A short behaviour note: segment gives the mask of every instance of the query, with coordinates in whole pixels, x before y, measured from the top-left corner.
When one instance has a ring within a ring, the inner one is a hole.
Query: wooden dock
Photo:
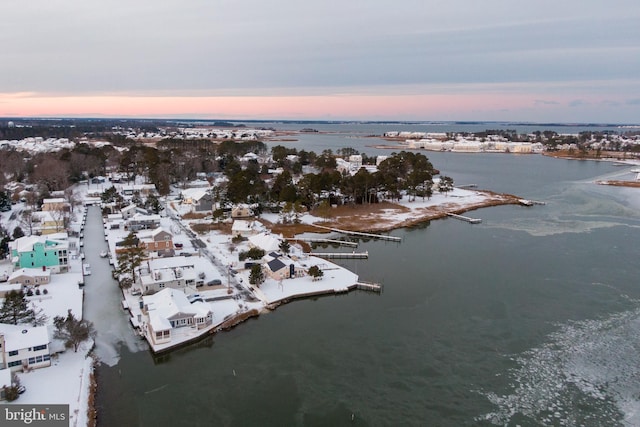
[[[309,255],[327,259],[368,259],[368,251],[364,252],[337,252],[317,253],[313,252],[308,254]]]
[[[473,224],[477,224],[482,222],[482,219],[477,218],[473,218],[460,215],[452,213],[447,213],[447,215],[453,218],[457,219]]]
[[[378,283],[368,282],[356,282],[356,283],[350,286],[349,287],[350,290],[355,289],[379,293],[379,294],[383,292],[383,285]]]
[[[525,206],[542,205],[546,205],[546,202],[542,201],[538,201],[525,199],[520,199],[519,202],[520,204]]]
[[[309,243],[316,243],[337,244],[343,246],[353,247],[357,247],[358,243],[354,242],[339,240],[330,239],[314,238],[289,238],[285,240],[297,241],[301,241]]]
[[[376,234],[345,230],[334,228],[326,227],[314,224],[310,224],[316,227],[344,234],[358,236],[373,238],[384,240],[400,242],[402,240],[400,237],[385,235]]]

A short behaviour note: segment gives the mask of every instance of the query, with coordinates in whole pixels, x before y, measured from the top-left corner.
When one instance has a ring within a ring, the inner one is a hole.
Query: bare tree
[[[29,230],[29,235],[33,235],[33,230],[34,226],[38,223],[38,218],[31,210],[27,209],[22,211],[20,219],[20,225],[24,228]]]

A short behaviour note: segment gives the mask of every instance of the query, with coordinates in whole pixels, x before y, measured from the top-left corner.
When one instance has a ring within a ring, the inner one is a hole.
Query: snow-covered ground
[[[13,404],[70,404],[70,425],[82,426],[87,424],[87,415],[89,388],[89,376],[92,371],[93,359],[87,356],[93,342],[84,342],[75,354],[72,349],[52,356],[52,366],[16,374],[26,389]],[[83,282],[82,265],[82,249],[78,237],[71,237],[69,241],[75,241],[78,249],[69,251],[69,272],[51,275],[50,283],[39,287],[47,290],[47,294],[34,295],[26,298],[47,317],[47,324],[52,325],[55,316],[66,316],[70,309],[76,318],[83,318],[83,289],[78,285]],[[19,204],[13,206],[12,211],[3,213],[3,226],[14,227],[19,225],[18,216],[14,214],[24,208]],[[81,233],[83,210],[79,209],[76,216],[77,220],[71,226],[72,230]],[[0,273],[14,271],[10,260],[4,260],[0,265]],[[6,283],[0,283],[0,289],[5,290],[12,286]],[[65,348],[57,341],[52,344],[52,348]]]
[[[76,353],[71,348],[52,358],[52,363],[50,367],[38,369],[28,372],[18,374],[21,383],[27,390],[12,404],[69,404],[69,426],[86,426],[88,421],[87,414],[90,384],[90,375],[93,370],[93,359],[87,356],[93,342],[83,342]]]

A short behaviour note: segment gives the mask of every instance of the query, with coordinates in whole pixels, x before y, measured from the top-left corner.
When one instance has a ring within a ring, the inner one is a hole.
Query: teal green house
[[[9,243],[11,251],[12,262],[16,268],[46,268],[58,273],[68,271],[68,241],[61,239],[54,239],[50,236],[26,236]]]

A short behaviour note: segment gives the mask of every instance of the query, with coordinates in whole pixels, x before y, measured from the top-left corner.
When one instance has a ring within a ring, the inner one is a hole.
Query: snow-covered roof
[[[65,199],[63,198],[49,198],[47,199],[43,199],[43,204],[58,204],[65,203]]]
[[[266,233],[260,233],[262,234],[255,235],[248,238],[249,243],[266,251],[266,252],[277,251],[282,240],[272,234]]]
[[[4,335],[5,345],[5,351],[11,351],[34,347],[41,345],[45,345],[49,343],[50,339],[47,326],[34,327],[26,325],[13,325],[0,323],[0,334]]]
[[[139,213],[135,213],[130,219],[130,221],[159,221],[161,220],[161,216],[157,214],[147,215],[146,215]]]
[[[51,273],[49,269],[45,270],[41,268],[23,268],[13,272],[9,277],[9,281],[21,276],[38,277],[43,277],[45,276],[50,277]]]
[[[186,268],[194,268],[194,262],[189,260],[183,256],[178,256],[172,257],[161,258],[150,260],[146,262],[148,269],[153,270],[167,268],[185,267]],[[141,266],[144,267],[144,262]]]
[[[235,220],[233,223],[232,227],[232,231],[242,232],[245,231],[251,231],[253,228],[253,221],[239,220]]]
[[[10,242],[10,247],[15,250],[19,253],[29,252],[33,251],[33,246],[38,243],[47,244],[47,242],[51,243],[55,246],[63,249],[67,247],[67,242],[53,238],[54,235],[47,236],[26,236],[19,238],[12,242]],[[67,235],[60,232],[60,234],[55,235],[55,237],[62,237]]]
[[[169,231],[165,230],[161,227],[157,227],[157,228],[150,230],[142,230],[137,232],[137,237],[141,240],[152,239],[162,232],[168,233],[170,236],[171,234]]]
[[[209,188],[188,188],[183,190],[182,191],[182,197],[185,199],[191,199],[197,201],[201,199],[209,193]]]
[[[143,300],[144,304],[147,308],[151,325],[154,330],[171,329],[171,325],[168,319],[176,315],[181,313],[198,317],[206,317],[210,311],[207,305],[201,302],[190,303],[183,291],[167,288],[153,295],[143,296]]]

